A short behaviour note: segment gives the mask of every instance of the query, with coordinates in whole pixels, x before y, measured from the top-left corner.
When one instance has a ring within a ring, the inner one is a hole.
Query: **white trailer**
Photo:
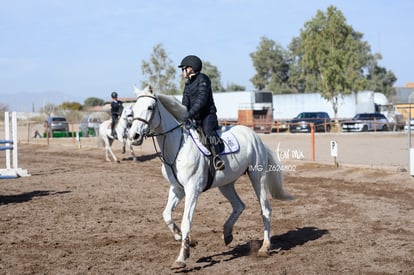
[[[325,99],[318,93],[310,93],[308,94],[297,94],[275,95],[273,97],[274,118],[277,120],[287,120],[292,118],[301,112],[327,112],[331,118],[335,118],[332,103]],[[336,119],[347,119],[351,118],[358,113],[369,113],[378,112],[381,105],[389,105],[388,101],[385,95],[371,91],[359,91],[361,92],[353,93],[348,95],[340,96],[338,100],[338,111],[336,115]]]
[[[327,112],[333,119],[334,115],[332,103],[323,98],[319,93],[306,93],[304,94],[283,94],[273,95],[273,117],[277,120],[287,120],[292,118],[301,112],[320,111]],[[381,106],[385,106],[389,105],[387,98],[381,93],[376,93],[372,91],[362,91],[339,97],[337,119],[344,119],[352,118],[357,113],[369,113],[381,110]],[[237,119],[238,110],[247,108],[245,106],[254,106],[255,102],[255,91],[244,91],[240,92],[232,92],[214,93],[214,98],[218,111],[218,115],[220,119]],[[180,96],[177,97],[181,100]]]

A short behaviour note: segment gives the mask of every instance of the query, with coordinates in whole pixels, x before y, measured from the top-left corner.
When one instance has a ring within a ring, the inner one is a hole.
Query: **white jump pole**
[[[12,140],[10,140],[10,117],[9,112],[5,112],[5,142],[4,140],[6,155],[6,169],[0,169],[0,178],[14,178],[18,177],[31,176],[27,172],[27,170],[22,169],[18,167],[18,153],[17,118],[16,112],[12,112]],[[14,151],[13,152],[13,162],[11,168],[11,157],[10,150]]]
[[[9,116],[9,112],[5,112],[5,139],[6,141],[10,141],[10,129],[9,122],[10,120]],[[9,170],[11,169],[10,163],[10,149],[7,149],[6,152],[6,169]],[[5,143],[5,146],[11,146],[10,143]]]

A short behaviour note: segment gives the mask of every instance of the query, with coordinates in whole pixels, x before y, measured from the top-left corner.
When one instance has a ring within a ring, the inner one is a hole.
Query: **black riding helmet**
[[[114,98],[118,98],[118,96],[117,92],[112,92],[111,94],[111,98],[116,99]]]
[[[183,58],[183,59],[178,67],[179,68],[188,67],[192,67],[193,71],[196,73],[201,71],[202,67],[202,62],[200,58],[194,55],[189,55]]]

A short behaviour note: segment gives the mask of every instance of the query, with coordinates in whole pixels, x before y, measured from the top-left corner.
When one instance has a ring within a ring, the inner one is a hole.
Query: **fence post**
[[[314,123],[312,123],[310,124],[311,128],[311,147],[312,161],[316,160],[315,159],[315,134]]]

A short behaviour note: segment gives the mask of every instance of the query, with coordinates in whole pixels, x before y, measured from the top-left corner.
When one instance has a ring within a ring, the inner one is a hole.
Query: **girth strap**
[[[213,160],[214,156],[211,154],[209,158],[209,164],[208,175],[207,184],[203,190],[203,192],[204,192],[211,188],[213,182],[215,177],[216,171],[215,167],[214,169],[214,164]]]

